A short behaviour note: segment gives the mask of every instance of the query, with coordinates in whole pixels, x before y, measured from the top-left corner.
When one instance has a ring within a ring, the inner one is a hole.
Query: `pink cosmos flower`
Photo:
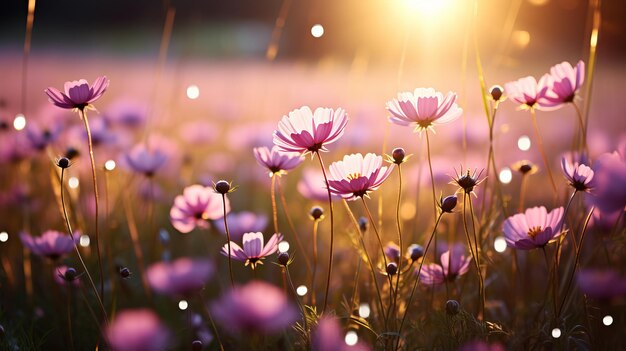
[[[253,149],[254,155],[258,164],[268,169],[271,175],[269,176],[286,174],[286,172],[298,166],[304,159],[300,153],[284,152],[280,151],[278,147],[274,146],[271,151],[266,147],[258,147]]]
[[[289,326],[299,317],[296,309],[288,302],[288,298],[281,289],[261,281],[253,281],[243,286],[236,287],[225,294],[212,305],[212,312],[215,320],[224,326],[224,330],[234,334],[239,333],[246,335],[253,333],[275,333]]]
[[[413,93],[409,92],[402,92],[398,94],[398,98],[388,101],[386,105],[387,110],[393,115],[388,120],[395,124],[403,126],[415,126],[415,132],[420,132],[428,128],[432,128],[434,124],[444,124],[449,123],[459,118],[463,111],[455,102],[457,95],[452,92],[448,92],[445,97],[441,92],[437,92],[432,88],[417,88]]]
[[[552,67],[550,71],[548,82],[549,89],[546,94],[545,98],[540,103],[542,107],[555,108],[559,107],[568,102],[573,102],[578,91],[584,82],[585,68],[584,62],[580,60],[574,69],[569,62],[563,62]]]
[[[541,108],[549,88],[549,75],[545,74],[538,82],[534,77],[528,76],[515,81],[509,82],[505,84],[505,91],[510,100],[520,104],[519,108],[527,110],[535,108]]]
[[[159,351],[168,349],[168,342],[170,335],[166,327],[162,324],[157,316],[151,310],[145,309],[138,309],[136,310],[126,310],[118,313],[116,317],[107,327],[104,332],[105,338],[114,351]]]
[[[104,93],[109,85],[109,81],[105,76],[97,78],[92,86],[90,87],[88,82],[83,79],[76,81],[69,81],[64,84],[64,93],[52,87],[46,88],[45,93],[49,96],[49,101],[60,108],[71,109],[80,109],[89,108],[91,104],[101,97]]]
[[[62,256],[62,255],[70,253],[74,248],[74,246],[80,236],[78,233],[74,233],[75,242],[69,235],[53,230],[48,230],[39,237],[34,237],[24,232],[19,234],[21,242],[34,254],[40,256],[44,256],[49,258],[55,260]]]
[[[268,221],[268,217],[263,214],[257,214],[253,212],[245,211],[235,213],[230,212],[227,216],[230,238],[234,241],[239,241],[246,232],[261,232],[267,227]],[[221,234],[226,235],[226,233],[223,219],[213,221],[214,228],[218,230]]]
[[[276,232],[269,240],[265,246],[262,232],[251,232],[249,233],[244,233],[242,239],[243,249],[237,244],[231,241],[230,244],[230,257],[236,260],[245,262],[246,267],[249,263],[252,269],[255,269],[257,264],[262,264],[262,259],[274,253],[278,250],[278,244],[283,238],[282,234]],[[228,244],[225,244],[220,252],[225,256],[229,256]]]
[[[440,257],[441,264],[432,263],[427,265],[424,265],[420,273],[420,280],[427,285],[436,285],[443,284],[446,280],[452,282],[459,276],[463,275],[468,272],[472,258],[467,256],[463,245],[454,245],[451,252],[450,250],[443,252]]]
[[[520,213],[507,218],[503,224],[504,235],[508,246],[516,249],[527,250],[544,247],[547,244],[562,234],[562,227],[564,211],[562,207],[557,208],[548,213],[544,206],[526,209],[525,213]]]
[[[561,167],[564,174],[568,181],[570,186],[579,191],[589,191],[592,186],[591,182],[592,182],[594,175],[594,171],[589,167],[583,164],[579,164],[578,162],[571,163],[567,157],[562,157],[561,162]]]
[[[176,296],[186,296],[200,290],[209,280],[212,276],[214,271],[214,267],[210,260],[182,258],[171,262],[159,262],[150,266],[146,272],[147,278],[150,285],[154,290],[165,295]]]
[[[388,166],[382,166],[383,161],[382,157],[372,153],[369,153],[364,157],[359,153],[344,156],[343,160],[332,163],[329,168],[330,172],[328,182],[331,193],[338,195],[347,200],[355,200],[360,197],[366,196],[370,192],[376,190],[390,175],[393,169],[394,165]]]
[[[136,145],[127,153],[123,156],[126,164],[135,172],[143,174],[148,177],[152,177],[156,172],[166,164],[169,158],[167,154],[158,147],[158,145],[150,145],[150,147],[143,143]]]
[[[326,146],[338,140],[343,134],[348,121],[347,115],[343,109],[339,108],[335,110],[328,108],[317,108],[314,113],[307,105],[289,112],[288,116],[283,116],[276,129],[273,134],[273,141],[280,151],[289,152],[297,152],[303,154],[319,152],[319,151],[328,152]]]
[[[175,229],[182,233],[189,233],[197,226],[201,228],[208,228],[209,224],[208,220],[212,220],[220,218],[224,215],[223,209],[222,196],[214,192],[213,188],[200,185],[193,185],[183,189],[183,194],[176,197],[173,205],[170,211],[170,220]],[[225,198],[226,204],[226,213],[230,212],[230,206],[228,198]]]

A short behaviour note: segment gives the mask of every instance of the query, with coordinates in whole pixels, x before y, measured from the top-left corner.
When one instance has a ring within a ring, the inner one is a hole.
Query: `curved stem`
[[[200,302],[203,307],[204,310],[210,323],[214,334],[218,342],[221,351],[224,351],[224,347],[222,342],[217,328],[206,304],[203,299],[201,294],[200,293],[199,298]]]
[[[470,216],[471,216],[473,232],[475,248],[476,256],[478,267],[481,267],[480,258],[481,253],[482,249],[482,238],[479,230],[478,234],[478,238],[477,236],[475,218],[471,196],[468,196],[470,211]],[[482,274],[482,270],[479,270],[479,283],[480,295],[481,310],[480,308],[481,313],[480,316],[484,317],[485,296],[485,292],[484,281]],[[450,260],[452,255],[450,255]],[[448,266],[451,267],[451,265]]]
[[[223,218],[225,230],[227,237],[228,261],[229,275],[231,284],[231,288],[234,288],[234,281],[232,269],[232,260],[231,253],[232,255],[231,246],[231,241],[229,229],[227,221],[227,211],[226,207],[225,194],[222,194],[223,210],[224,215]]]
[[[293,222],[289,213],[288,208],[283,191],[282,190],[280,179],[277,179],[277,187],[279,196],[288,224],[293,236],[295,239],[302,256],[306,265],[307,271],[309,274],[311,271],[311,264],[305,250],[303,245],[295,229]]]
[[[548,259],[547,252],[544,245],[542,249],[544,257],[546,263],[546,267],[548,275],[550,275],[551,270],[552,271],[552,278],[551,276],[552,284],[553,306],[555,320],[556,322],[557,310],[557,299],[556,295],[557,295],[555,284],[554,284],[556,272],[550,268],[549,257]]]
[[[275,193],[276,175],[272,173],[271,178],[271,188],[270,186],[271,195],[272,209],[273,217],[274,233],[278,233],[278,224],[277,213],[276,198]]]
[[[407,302],[406,306],[398,331],[398,338],[402,337],[401,336],[402,330],[407,314],[412,302],[416,289],[418,285],[421,273],[422,267],[428,252],[428,250],[432,241],[435,236],[437,228],[439,224],[443,214],[441,211],[438,215],[432,232],[425,248],[424,253],[417,272],[416,278]],[[397,350],[399,346],[400,338],[395,348]]]
[[[101,301],[104,305],[104,275],[101,255],[99,233],[98,223],[99,201],[96,172],[95,160],[94,156],[92,138],[87,115],[84,108],[79,110],[81,114],[87,134],[90,159],[91,165],[95,204],[95,215],[94,213],[96,247],[100,277],[100,295]]]
[[[108,323],[108,317],[103,303],[99,295],[98,290],[93,280],[91,275],[88,270],[80,252],[77,245],[76,239],[74,236],[68,214],[67,209],[65,202],[64,189],[64,169],[61,169],[61,174],[60,178],[61,182],[61,203],[66,226],[69,234],[74,244],[74,248],[81,265],[84,271],[87,276],[89,281],[100,307],[104,317],[106,323]]]
[[[573,107],[574,106],[577,116],[579,124],[581,136],[581,140],[582,142],[580,146],[580,150],[586,150],[587,146],[586,138],[587,130],[583,120],[583,117],[579,107],[578,107],[576,103],[572,102]]]
[[[545,166],[548,174],[555,197],[558,196],[557,186],[556,186],[550,165],[550,163],[545,152],[541,135],[538,126],[536,118],[536,112],[532,107],[530,110],[532,122],[535,131],[540,152]]]
[[[435,189],[435,182],[433,174],[432,164],[431,159],[430,144],[428,130],[425,131],[426,136],[427,146],[427,157],[429,168],[431,180],[432,192],[433,203],[434,215],[437,216],[437,203]]]
[[[382,297],[378,283],[376,275],[376,271],[373,265],[373,263],[369,254],[361,233],[359,225],[355,217],[346,200],[344,198],[343,202],[345,206],[351,220],[354,225],[361,244],[363,248],[370,270],[372,277],[376,290],[380,309],[385,325],[386,330],[386,320],[385,311],[383,306]]]
[[[373,228],[377,238],[380,247],[381,253],[384,262],[384,266],[386,269],[387,263],[388,265],[386,256],[384,252],[384,247],[382,243],[380,235],[376,225],[375,224],[373,218],[365,200],[362,196],[361,199],[371,224],[372,228]]]
[[[395,289],[393,293],[394,296],[390,314],[394,314],[397,300],[397,296],[399,287],[400,274],[402,270],[403,249],[402,232],[401,224],[400,219],[400,210],[402,190],[402,179],[401,164],[398,164],[398,171],[399,179],[398,194],[396,208],[396,220],[398,236],[399,246],[399,250],[400,254],[398,260],[398,271],[396,275],[396,283]]]
[[[580,254],[582,247],[583,242],[588,224],[595,209],[595,207],[592,207],[589,212],[585,220],[583,227],[581,236],[576,253],[574,265],[573,269],[568,278],[565,291],[556,315],[559,316],[564,306],[570,290],[574,275],[579,264],[580,258]]]
[[[308,336],[308,330],[307,315],[306,311],[304,307],[299,299],[298,295],[292,281],[288,267],[289,266],[284,266],[284,270],[286,271],[287,279],[288,282],[297,304],[301,311],[303,320],[303,324],[304,330],[307,335],[306,342],[307,346],[306,349],[308,349],[308,343],[309,345]]]
[[[312,287],[311,301],[312,305],[316,306],[316,278],[318,262],[318,246],[317,237],[319,224],[319,220],[314,220],[313,227],[313,264],[311,280],[311,289]]]
[[[480,267],[478,259],[478,249],[476,240],[474,243],[477,247],[472,248],[473,244],[470,235],[466,218],[467,199],[468,195],[467,193],[464,193],[463,202],[463,225],[471,255],[475,264],[479,282],[479,290],[478,292],[479,300],[482,301],[482,276]],[[482,318],[484,305],[479,305],[479,314],[478,312],[479,319]]]
[[[327,189],[329,206],[330,212],[330,234],[329,255],[329,259],[328,272],[323,305],[322,312],[323,313],[325,312],[327,307],[329,290],[331,274],[332,270],[333,254],[334,234],[334,213],[333,208],[332,197],[325,168],[320,152],[315,152],[318,158],[319,162],[324,178],[325,184]]]

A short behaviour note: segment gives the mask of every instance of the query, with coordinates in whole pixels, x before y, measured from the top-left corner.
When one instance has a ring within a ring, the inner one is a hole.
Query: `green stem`
[[[271,187],[270,185],[272,207],[273,221],[274,229],[274,233],[279,233],[278,228],[277,210],[276,201],[275,191],[276,175],[272,173],[271,180]]]
[[[319,162],[324,178],[325,184],[327,188],[329,208],[330,210],[330,232],[329,255],[329,259],[328,272],[325,291],[322,313],[326,311],[328,300],[329,289],[332,269],[333,255],[334,233],[334,213],[332,200],[332,196],[326,172],[324,164],[320,152],[314,152],[318,157]]]
[[[104,317],[106,323],[108,323],[108,317],[102,300],[99,294],[96,286],[91,275],[88,270],[80,252],[78,248],[78,245],[74,236],[68,214],[67,209],[65,202],[64,189],[64,173],[65,169],[62,168],[61,171],[60,182],[61,180],[61,203],[66,226],[69,234],[74,244],[74,248],[78,258],[84,271],[87,276],[89,281],[100,307]]]
[[[437,216],[437,203],[435,189],[435,182],[433,174],[432,164],[431,159],[430,144],[428,130],[425,131],[426,136],[427,146],[427,157],[429,168],[430,175],[431,179],[432,193],[433,203],[434,215]]]
[[[100,298],[102,303],[104,304],[104,275],[101,255],[99,233],[98,223],[99,201],[97,182],[95,161],[93,149],[92,137],[87,115],[84,108],[79,109],[87,133],[89,153],[91,165],[95,204],[94,216],[95,228],[95,237],[96,247],[100,277]]]
[[[280,179],[277,179],[277,188],[282,207],[284,211],[287,221],[293,237],[295,238],[297,244],[305,263],[307,268],[307,272],[310,273],[311,271],[311,262],[310,262],[303,245],[296,230],[288,210],[288,208],[284,194],[282,190]]]
[[[553,176],[549,161],[545,152],[541,135],[538,126],[536,118],[536,113],[534,108],[531,108],[530,110],[533,127],[535,131],[537,139],[538,146],[544,163],[550,180],[553,191],[555,198],[558,194],[557,187]]]
[[[231,241],[229,229],[227,221],[227,216],[226,201],[225,194],[222,194],[223,210],[224,215],[223,218],[225,230],[227,236],[228,262],[229,273],[231,285],[231,288],[234,288],[234,281],[232,269],[231,245]]]
[[[407,302],[406,306],[398,331],[398,342],[395,348],[397,350],[399,346],[402,330],[407,314],[412,302],[416,289],[418,285],[423,264],[427,255],[428,250],[432,241],[435,236],[437,228],[443,215],[442,211],[437,217],[434,227],[426,246],[417,273],[416,278]]]
[[[284,268],[286,272],[288,282],[295,299],[301,311],[303,320],[303,325],[305,333],[307,334],[306,343],[307,344],[306,349],[309,349],[308,345],[309,343],[308,331],[307,315],[306,311],[300,300],[292,281],[288,267],[289,266],[284,266]]]

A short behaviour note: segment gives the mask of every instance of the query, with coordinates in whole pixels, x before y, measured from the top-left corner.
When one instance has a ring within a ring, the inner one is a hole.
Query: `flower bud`
[[[283,266],[287,266],[289,262],[290,258],[290,256],[288,252],[281,252],[278,256],[278,263]]]
[[[440,207],[443,213],[451,213],[457,205],[457,200],[458,202],[457,196],[453,195],[451,195],[444,198],[440,201]]]
[[[504,91],[504,90],[501,86],[497,85],[495,85],[490,88],[489,93],[494,101],[498,102],[502,99]]]
[[[310,212],[310,216],[311,216],[313,220],[318,220],[322,219],[323,215],[323,210],[321,207],[315,206],[311,208]]]
[[[413,244],[408,247],[407,252],[408,255],[412,261],[416,261],[424,255],[424,250],[422,246],[417,244]]]
[[[68,267],[70,268],[67,268],[63,276],[63,279],[67,280],[65,281],[71,282],[75,280],[77,276],[77,272],[74,268]]]
[[[198,340],[194,340],[192,343],[192,351],[201,351],[203,349],[203,345],[202,341]]]
[[[396,274],[398,270],[398,267],[396,263],[394,262],[392,262],[387,264],[386,269],[387,274],[391,276]]]
[[[445,308],[446,306],[446,313],[451,316],[457,315],[459,313],[460,309],[460,305],[458,301],[454,300],[448,300],[446,303]]]
[[[130,277],[131,273],[129,269],[126,267],[122,267],[119,272],[121,277],[125,279]]]
[[[227,194],[231,189],[231,184],[224,180],[221,180],[216,183],[215,184],[214,188],[216,192],[222,194],[222,195]]]
[[[56,164],[59,168],[66,169],[70,167],[71,165],[71,161],[66,157],[61,157],[56,160]]]
[[[399,165],[405,161],[405,155],[406,157],[405,150],[402,148],[395,148],[392,152],[392,157],[394,161],[394,163]]]
[[[362,232],[368,231],[367,230],[369,226],[369,223],[366,217],[360,217],[358,221],[359,227]]]
[[[72,147],[68,147],[65,152],[65,157],[71,160],[79,156],[80,154],[80,153],[77,149]]]

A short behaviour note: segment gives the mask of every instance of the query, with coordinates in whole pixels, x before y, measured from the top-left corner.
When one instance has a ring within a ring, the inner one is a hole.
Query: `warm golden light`
[[[517,30],[512,33],[512,42],[518,47],[516,48],[522,49],[526,48],[529,45],[530,41],[530,34],[528,31],[522,30]]]
[[[406,4],[409,9],[421,12],[425,15],[433,15],[441,12],[449,6],[450,0],[403,0]]]

